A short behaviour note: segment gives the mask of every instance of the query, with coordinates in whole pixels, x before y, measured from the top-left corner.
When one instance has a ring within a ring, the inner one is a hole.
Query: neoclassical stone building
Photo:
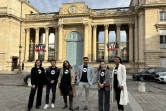
[[[41,13],[36,9],[26,0],[1,0],[0,9],[0,25],[1,23],[0,32],[0,71],[10,71],[18,67],[19,55],[19,45],[21,45],[21,62],[24,60],[26,70],[29,70],[34,64],[35,59],[39,59],[43,61],[43,66],[46,67],[50,66],[49,60],[53,59],[57,59],[57,66],[61,67],[64,60],[68,60],[75,69],[82,63],[82,57],[86,56],[89,57],[90,64],[95,67],[98,67],[99,61],[103,60],[107,62],[110,67],[113,67],[113,57],[117,55],[121,57],[129,72],[141,70],[150,66],[166,66],[166,0],[131,0],[129,7],[98,9],[92,9],[87,6],[86,3],[82,2],[65,3],[60,7],[59,12]],[[46,52],[35,52],[36,45],[44,46],[46,51]],[[115,42],[117,49],[115,52],[107,49],[115,46]]]

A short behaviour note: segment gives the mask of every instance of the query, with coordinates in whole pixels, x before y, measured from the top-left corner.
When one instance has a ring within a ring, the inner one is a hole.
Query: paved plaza
[[[129,98],[130,102],[125,108],[126,111],[166,111],[166,84],[159,84],[155,82],[146,82],[146,91],[145,93],[141,93],[137,91],[138,81],[133,81],[130,76],[128,76],[127,83],[128,84]],[[0,104],[0,111],[26,111],[27,107],[28,98],[30,91],[30,87],[28,87],[24,84],[23,80],[23,76],[22,74],[20,75],[0,75]],[[98,111],[98,97],[97,86],[95,83],[91,88],[90,92],[89,105],[89,110],[87,111]],[[47,109],[47,111],[70,111],[67,109],[63,110],[62,108],[64,104],[63,101],[62,97],[57,94],[55,105],[55,109],[50,109],[52,108]],[[42,100],[42,105],[40,109],[38,110],[34,108],[33,109],[32,111],[45,111],[43,107],[45,103],[45,88],[44,88]],[[111,107],[110,111],[117,111],[116,103],[111,103]],[[84,102],[84,92],[82,98],[82,103],[85,103]],[[83,104],[82,105],[80,111],[83,111]],[[75,101],[77,99],[74,99],[74,103]],[[35,101],[34,104],[35,106]]]

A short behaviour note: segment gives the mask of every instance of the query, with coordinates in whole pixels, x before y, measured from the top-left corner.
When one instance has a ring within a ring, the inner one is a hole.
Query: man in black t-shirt
[[[49,67],[46,71],[46,103],[44,107],[44,109],[47,109],[49,106],[49,97],[50,89],[52,89],[52,98],[51,107],[54,108],[55,96],[56,92],[56,88],[57,84],[60,71],[60,69],[59,69],[55,66],[56,62],[55,60],[51,60],[51,67]]]
[[[77,103],[78,103],[75,109],[73,110],[79,110],[79,106],[81,105],[80,101],[83,90],[85,89],[85,103],[84,110],[88,110],[88,105],[89,99],[88,101],[89,97],[89,89],[93,82],[94,78],[94,69],[89,65],[88,64],[88,59],[89,61],[88,57],[84,57],[83,60],[83,65],[79,66],[77,74],[78,91],[77,100],[76,104]]]

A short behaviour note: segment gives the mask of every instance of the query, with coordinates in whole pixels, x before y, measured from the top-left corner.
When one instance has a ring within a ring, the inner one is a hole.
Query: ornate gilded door
[[[78,32],[73,32],[69,33],[69,34],[67,38],[66,45],[66,59],[70,62],[71,66],[73,66],[76,72],[77,72],[78,68],[78,66],[82,64],[82,59],[83,49],[82,51],[83,47],[82,49],[83,45],[83,39],[80,33]]]

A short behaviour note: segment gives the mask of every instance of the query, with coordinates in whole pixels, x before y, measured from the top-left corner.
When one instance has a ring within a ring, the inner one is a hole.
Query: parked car
[[[146,69],[141,72],[136,73],[132,75],[132,78],[135,80],[143,81],[146,80],[154,80],[155,79],[154,76],[155,78],[155,73],[160,72],[161,72],[161,71],[166,69],[165,67],[150,67]]]
[[[164,75],[159,77],[159,82],[162,83],[166,83],[166,72]]]
[[[161,83],[164,82],[166,82],[166,69],[162,70],[161,72],[157,72],[155,75],[155,79]]]
[[[155,80],[159,80],[160,75],[164,74],[165,72],[166,74],[166,69],[163,70],[154,74],[156,75],[154,76]]]

